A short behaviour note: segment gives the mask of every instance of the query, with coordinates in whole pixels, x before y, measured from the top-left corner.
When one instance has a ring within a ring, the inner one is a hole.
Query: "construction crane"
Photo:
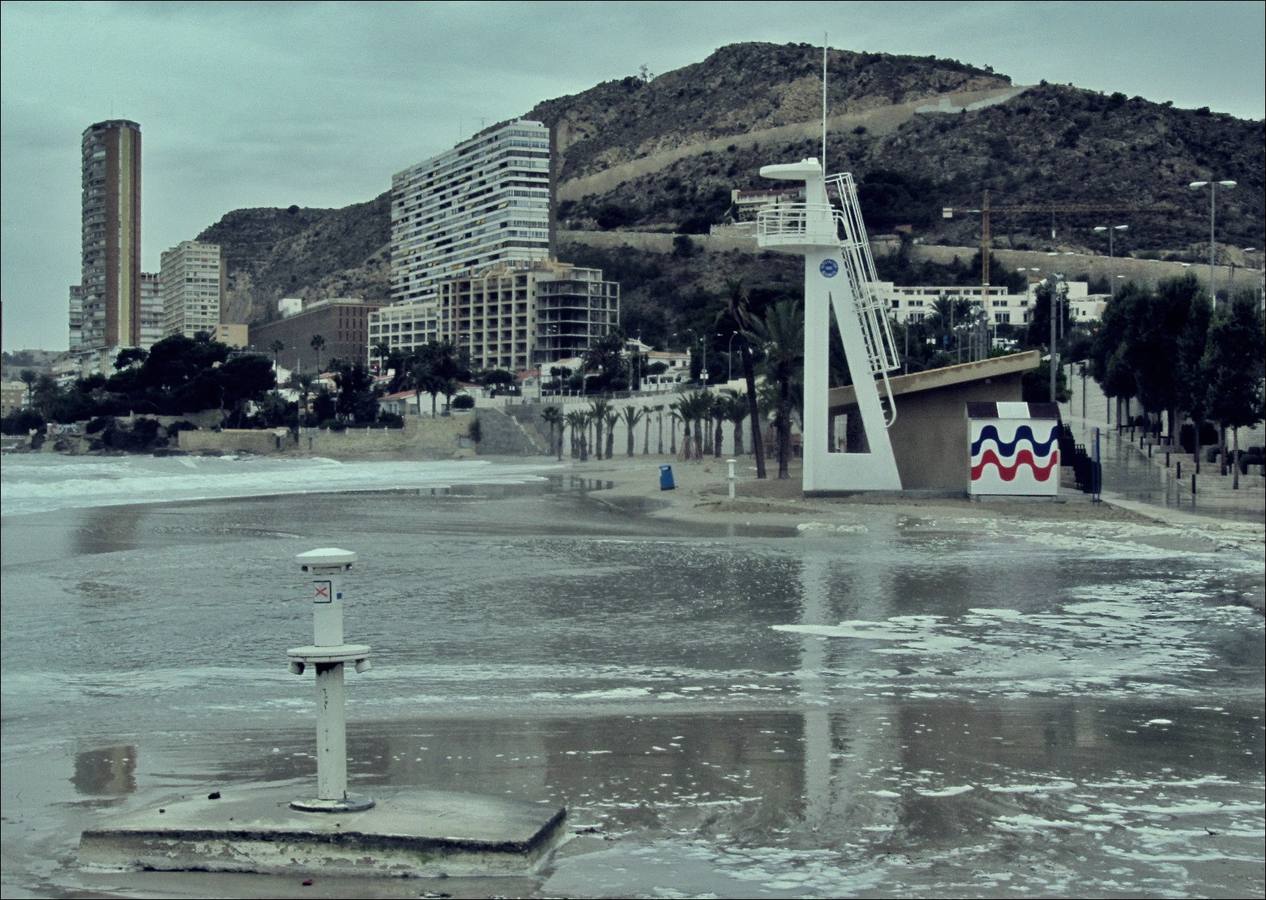
[[[988,313],[987,297],[990,281],[991,213],[1026,213],[1049,212],[1052,217],[1052,240],[1055,236],[1054,217],[1055,213],[1071,213],[1172,212],[1177,208],[1171,204],[1131,204],[1045,203],[991,206],[989,190],[984,190],[982,205],[979,209],[959,209],[960,212],[981,214],[981,309]],[[952,218],[955,211],[954,207],[944,207],[942,218]]]

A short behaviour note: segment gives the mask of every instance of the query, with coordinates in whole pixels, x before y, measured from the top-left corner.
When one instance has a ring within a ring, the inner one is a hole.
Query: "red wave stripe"
[[[998,469],[998,473],[1002,480],[1009,482],[1014,480],[1020,467],[1026,464],[1032,469],[1033,477],[1039,481],[1046,481],[1059,463],[1059,453],[1057,449],[1052,452],[1049,462],[1044,466],[1038,465],[1033,454],[1028,448],[1018,451],[1013,465],[1004,465],[993,449],[989,448],[983,452],[980,463],[972,466],[971,477],[973,481],[978,480],[987,465],[992,464]]]

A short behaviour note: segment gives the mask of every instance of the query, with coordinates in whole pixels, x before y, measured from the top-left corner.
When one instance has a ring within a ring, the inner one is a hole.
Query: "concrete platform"
[[[375,796],[377,806],[361,813],[302,813],[289,808],[295,787],[221,789],[221,799],[180,797],[167,804],[123,815],[105,827],[83,831],[80,843],[80,861],[87,865],[126,869],[291,874],[402,876],[521,875],[532,871],[561,837],[566,808],[461,793],[417,791]]]

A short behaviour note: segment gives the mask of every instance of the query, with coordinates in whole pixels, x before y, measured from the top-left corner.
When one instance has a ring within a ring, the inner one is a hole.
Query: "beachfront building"
[[[553,363],[562,358],[582,355],[597,340],[617,328],[619,317],[619,284],[602,278],[602,271],[549,260],[497,264],[466,275],[439,282],[437,300],[413,301],[382,308],[369,318],[369,351],[382,342],[406,355],[432,341],[449,341],[469,354],[471,368],[517,372]]]
[[[283,346],[277,358],[280,365],[286,368],[311,374],[328,367],[331,360],[362,361],[366,359],[369,345],[369,316],[381,308],[381,304],[359,298],[331,298],[308,302],[300,312],[280,319],[249,325],[249,347],[272,358],[272,343],[279,340]],[[312,346],[313,337],[319,335],[324,342],[319,350]]]
[[[194,241],[185,241],[162,253],[160,278],[164,315],[164,336],[183,335],[192,338],[201,331],[212,335],[220,321],[225,282],[223,261],[219,245]]]
[[[550,131],[542,122],[516,120],[489,129],[445,152],[393,175],[391,193],[391,296],[394,303],[437,299],[441,282],[500,262],[544,260],[550,256]]]
[[[164,337],[164,308],[159,274],[142,272],[140,276],[140,310],[141,314],[140,333],[140,347],[148,349]]]
[[[368,349],[371,366],[379,364],[375,355],[375,348],[385,343],[393,352],[397,351],[406,356],[427,344],[441,340],[439,305],[438,300],[404,302],[383,307],[370,314],[368,318]]]
[[[140,125],[128,120],[111,120],[92,124],[82,133],[81,148],[81,316],[79,350],[107,357],[114,348],[139,346],[141,342],[140,280],[141,144]]]

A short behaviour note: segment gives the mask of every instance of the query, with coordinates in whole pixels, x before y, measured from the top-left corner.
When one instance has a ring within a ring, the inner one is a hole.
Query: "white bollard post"
[[[290,672],[301,675],[308,664],[315,666],[318,716],[316,729],[318,789],[316,798],[291,801],[291,808],[312,812],[353,812],[372,808],[374,800],[350,796],[347,791],[346,728],[345,720],[345,664],[352,661],[359,673],[369,669],[369,645],[344,644],[342,577],[358,559],[355,552],[326,547],[296,556],[302,571],[311,575],[313,610],[313,645],[289,649]]]
[[[728,495],[730,500],[734,500],[736,495],[736,472],[735,474],[736,459],[727,459],[728,473]]]

